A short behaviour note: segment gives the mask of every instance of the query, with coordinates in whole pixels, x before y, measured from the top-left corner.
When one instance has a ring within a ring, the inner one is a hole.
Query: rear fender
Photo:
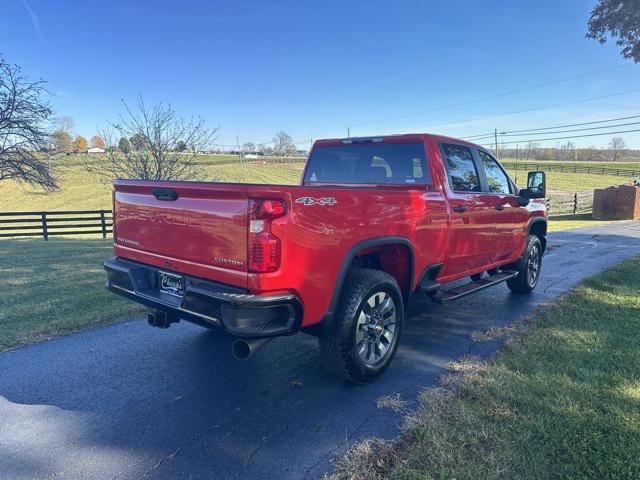
[[[350,248],[343,260],[336,281],[330,304],[329,309],[318,324],[307,327],[304,331],[315,336],[327,336],[332,330],[335,313],[336,312],[346,277],[356,257],[363,254],[371,253],[376,251],[376,247],[398,245],[406,248],[408,255],[408,280],[406,285],[399,281],[402,290],[405,306],[409,303],[411,297],[412,285],[414,277],[414,255],[413,248],[410,241],[406,237],[394,236],[389,236],[385,237],[377,237],[365,240],[357,243]],[[400,272],[400,268],[392,262],[386,262],[382,265],[382,269],[396,278]]]

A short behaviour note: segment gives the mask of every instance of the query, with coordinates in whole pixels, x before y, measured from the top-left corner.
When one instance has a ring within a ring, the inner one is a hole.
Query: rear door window
[[[481,192],[481,185],[471,149],[463,145],[449,144],[442,144],[443,153],[449,179],[452,190],[458,192]]]
[[[510,182],[506,174],[494,158],[482,150],[477,150],[479,156],[485,173],[488,185],[488,191],[492,193],[509,194],[511,191]]]
[[[414,144],[388,143],[368,143],[329,147],[320,147],[314,149],[309,159],[304,179],[305,184],[321,183],[370,184],[391,184],[395,185],[416,184],[428,184],[429,180],[426,166],[424,145],[420,143]]]

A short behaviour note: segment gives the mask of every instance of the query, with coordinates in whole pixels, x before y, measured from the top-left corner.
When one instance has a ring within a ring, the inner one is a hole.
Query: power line
[[[455,125],[488,119],[498,118],[506,116],[564,106],[608,98],[636,93],[640,92],[640,89],[634,89],[605,95],[583,98],[566,102],[563,102],[507,112],[499,114],[480,116],[458,121],[437,124],[425,127],[420,127],[420,129],[428,129]],[[640,116],[632,116],[628,117],[620,117],[616,119],[604,120],[596,122],[586,122],[564,125],[565,126],[574,126],[585,125],[610,121],[636,118],[640,118]],[[303,137],[294,137],[293,140],[313,138],[319,138],[325,133],[337,131],[343,131],[344,127],[338,129],[322,132],[315,135],[310,135]],[[499,134],[515,133],[528,131],[541,130],[560,128],[559,125],[554,127],[544,127],[540,129],[530,129],[499,132]],[[479,140],[493,136],[494,132],[487,132],[486,134],[481,134],[463,138]],[[268,141],[254,142],[257,144],[271,145],[275,141]],[[232,147],[235,145],[223,145],[228,147]]]
[[[476,103],[514,94],[541,88],[592,75],[625,67],[630,64],[616,66],[584,73],[527,87],[516,89],[488,96],[470,100],[445,105],[421,111],[378,120],[360,123],[351,125],[353,127],[367,126],[375,124],[384,123],[388,121],[403,119],[447,109]]]
[[[543,106],[530,108],[508,112],[500,114],[481,116],[459,121],[445,123],[428,126],[423,128],[427,129],[446,126],[455,125],[481,120],[497,118],[522,113],[526,113],[541,110],[591,101],[625,95],[640,92],[640,88],[632,90],[605,95],[585,98],[571,101],[545,105]],[[494,135],[492,131],[490,135]]]
[[[368,126],[412,117],[444,110],[451,108],[458,107],[502,97],[562,83],[573,80],[631,66],[629,63],[617,66],[586,72],[539,84],[507,91],[483,97],[455,103],[444,105],[430,109],[420,111],[366,122],[357,123],[349,125],[350,128],[357,127]],[[294,140],[299,139],[307,140],[310,136],[316,138],[328,133],[344,131],[344,127],[332,129],[320,132],[316,135],[306,135],[298,137],[294,137]],[[257,142],[258,143],[271,144],[273,141]]]
[[[640,124],[640,122],[627,122],[629,123],[616,124],[603,126],[593,127],[574,129],[558,130],[549,132],[543,132],[519,133],[506,133],[500,135],[503,136],[507,136],[507,137],[523,135],[525,136],[530,135],[537,135],[541,134],[545,135],[583,131],[596,130],[600,129],[615,128],[620,127]]]
[[[568,127],[588,125],[597,124],[630,119],[640,118],[640,115],[633,115],[635,116],[619,117],[610,119],[587,122],[568,124],[558,126],[537,128],[518,130],[512,130],[499,133],[502,135],[513,134],[517,133],[528,132],[535,132],[545,130],[552,130],[558,128],[564,128]],[[488,137],[493,136],[493,132],[488,132],[486,133],[469,136],[463,138],[468,139],[483,137]],[[599,127],[602,128],[607,128],[605,127]]]
[[[605,120],[577,123],[558,126],[551,127],[547,127],[532,129],[516,130],[512,130],[504,133],[506,134],[536,131],[560,128],[588,125],[594,124],[605,123],[615,121],[626,120],[631,119],[640,118],[640,115],[635,115],[633,116],[621,117]]]
[[[590,137],[606,135],[610,135],[636,132],[640,132],[640,129],[632,129],[630,130],[624,130],[620,131],[608,132],[589,134],[569,136],[558,137],[537,139],[524,139],[504,142],[500,142],[500,144],[514,144],[532,142],[541,142],[553,140],[559,140]],[[489,147],[494,145],[494,143],[489,144],[480,144],[483,146],[487,146]]]

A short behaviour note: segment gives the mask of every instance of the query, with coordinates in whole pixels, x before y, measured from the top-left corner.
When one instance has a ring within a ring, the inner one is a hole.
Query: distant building
[[[93,148],[89,148],[87,151],[88,154],[96,154],[105,153],[105,149],[97,147],[91,147]]]

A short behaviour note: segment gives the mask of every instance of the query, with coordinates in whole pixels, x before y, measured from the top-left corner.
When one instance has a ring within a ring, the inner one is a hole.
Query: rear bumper
[[[106,288],[114,293],[152,308],[166,312],[174,320],[182,319],[205,326],[220,328],[238,337],[266,337],[290,334],[299,330],[302,318],[302,306],[293,294],[283,294],[266,296],[254,295],[244,289],[185,275],[185,292],[183,298],[162,292],[158,289],[158,268],[152,266],[118,258],[113,258],[103,262],[107,275]]]

